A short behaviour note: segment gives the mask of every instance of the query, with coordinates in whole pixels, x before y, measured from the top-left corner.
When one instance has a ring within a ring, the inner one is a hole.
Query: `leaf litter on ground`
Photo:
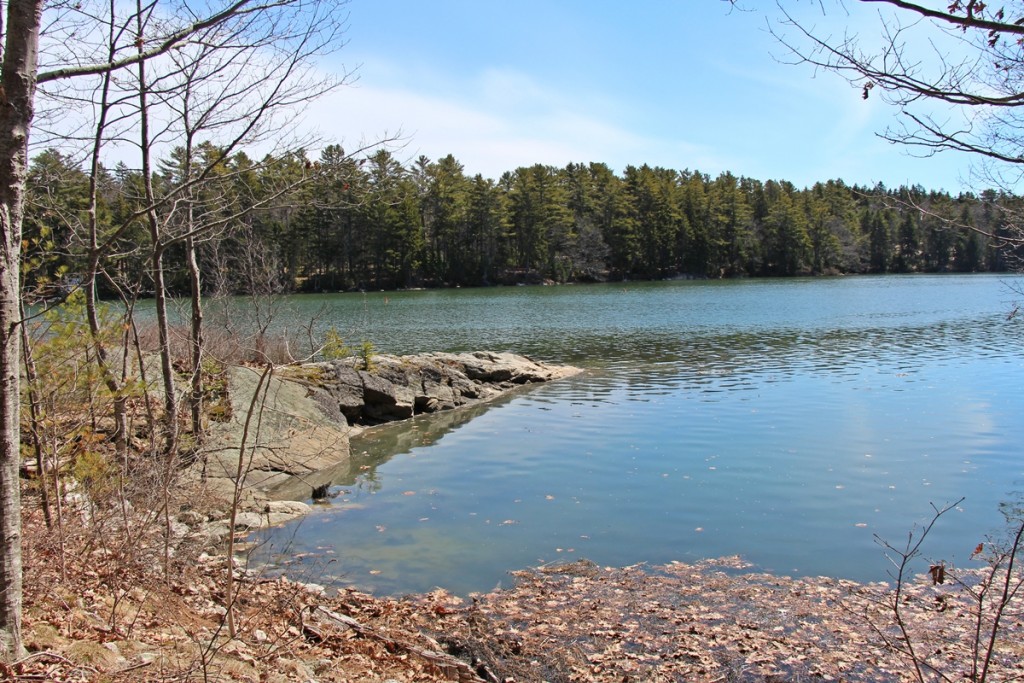
[[[658,566],[602,567],[584,559],[514,572],[513,587],[461,598],[440,590],[402,598],[376,597],[349,588],[333,593],[309,581],[315,576],[271,578],[236,568],[243,587],[236,604],[238,636],[229,639],[223,629],[225,557],[180,553],[173,573],[165,576],[156,560],[160,544],[148,555],[135,543],[128,563],[115,551],[83,545],[57,563],[53,546],[39,541],[27,545],[25,631],[30,657],[0,669],[0,679],[27,681],[181,681],[200,680],[280,682],[415,681],[501,682],[558,681],[913,681],[911,663],[891,646],[901,641],[891,613],[892,587],[821,577],[792,578],[758,572],[738,557]],[[964,590],[971,574],[959,574],[965,582],[934,583],[926,573],[904,587],[903,608],[917,649],[952,679],[966,679],[971,658],[972,604]],[[1024,676],[1023,597],[1015,594],[1008,607],[988,680],[1009,680]],[[26,530],[39,540],[45,534],[35,515],[26,515]]]

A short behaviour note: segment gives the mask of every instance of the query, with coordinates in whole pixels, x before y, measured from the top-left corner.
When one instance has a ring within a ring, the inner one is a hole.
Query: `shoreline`
[[[245,446],[244,480],[240,488],[240,513],[236,519],[236,531],[248,531],[284,523],[308,513],[311,507],[303,501],[314,496],[316,490],[330,485],[330,475],[351,461],[348,441],[355,436],[367,437],[374,429],[417,416],[438,415],[487,403],[526,386],[563,379],[583,372],[581,368],[543,363],[518,354],[481,351],[469,353],[430,353],[401,356],[374,354],[368,369],[362,360],[350,358],[286,367],[270,378],[260,405],[260,431]],[[205,458],[192,468],[191,476],[216,497],[229,504],[234,495],[245,417],[254,399],[259,373],[255,368],[235,367],[228,372],[229,419],[211,425]],[[210,522],[224,535],[226,518]]]
[[[188,681],[199,672],[230,680],[349,682],[353,681],[568,682],[675,681],[773,683],[792,680],[895,682],[914,680],[912,662],[899,652],[891,586],[816,577],[793,578],[762,573],[736,557],[656,566],[602,567],[586,560],[514,571],[515,585],[462,599],[441,589],[394,599],[345,588],[334,595],[303,577],[268,578],[224,557],[201,553],[176,567],[169,579],[156,563],[140,562],[124,568],[100,551],[69,553],[66,567],[49,560],[39,509],[25,510],[31,531],[24,629],[31,654],[9,670],[21,680]],[[969,678],[975,605],[961,583],[975,586],[980,572],[950,570],[945,584],[934,584],[927,575],[907,579],[900,600],[908,636],[928,663],[952,679]],[[1020,620],[1024,595],[1011,600],[989,670],[992,680],[1012,680],[1024,671],[1024,621]],[[236,575],[238,632],[229,637],[223,629],[225,573]],[[132,551],[156,557],[160,552],[160,533],[158,528]]]

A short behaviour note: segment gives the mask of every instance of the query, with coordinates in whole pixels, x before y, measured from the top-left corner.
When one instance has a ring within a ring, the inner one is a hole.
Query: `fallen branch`
[[[491,683],[494,679],[490,674],[487,679],[481,678],[470,665],[453,656],[438,650],[427,650],[407,642],[394,639],[369,626],[364,625],[352,618],[338,613],[321,606],[311,607],[313,616],[323,616],[330,622],[347,630],[351,629],[361,636],[380,642],[391,651],[402,650],[422,659],[434,667],[448,680],[460,683]],[[303,630],[309,630],[322,640],[323,636],[319,629],[303,623]]]

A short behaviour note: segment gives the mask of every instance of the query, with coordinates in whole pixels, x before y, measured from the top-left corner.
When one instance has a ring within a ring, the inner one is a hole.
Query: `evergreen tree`
[[[893,270],[902,273],[916,272],[920,268],[919,245],[919,217],[912,211],[906,210],[903,215],[898,231],[895,255],[893,261]]]
[[[495,182],[478,174],[472,178],[469,194],[469,204],[467,220],[468,237],[470,242],[472,263],[471,271],[473,284],[493,284],[508,265],[508,252],[507,245],[509,225],[509,213],[506,194],[500,190]]]
[[[722,276],[732,276],[750,273],[753,264],[754,228],[757,217],[747,194],[760,194],[761,188],[750,183],[745,183],[730,173],[726,172],[717,176],[708,189],[707,239],[711,247],[710,252],[711,261],[706,269],[710,273]]]
[[[794,201],[791,188],[780,186],[777,192],[772,193],[774,199],[764,220],[762,250],[764,255],[762,266],[764,274],[779,275],[795,275],[805,268],[808,255],[811,250],[811,241],[808,235],[808,228],[807,218],[801,206]]]
[[[676,172],[662,168],[653,168],[646,165],[639,167],[627,166],[624,175],[625,190],[630,203],[632,223],[636,226],[637,251],[631,274],[647,278],[665,277],[675,271],[677,247],[682,215],[680,211],[677,193]]]
[[[871,272],[878,273],[884,273],[889,271],[891,251],[891,236],[886,211],[878,211],[871,213],[865,211],[865,217],[862,223],[868,236],[869,244],[869,261]]]

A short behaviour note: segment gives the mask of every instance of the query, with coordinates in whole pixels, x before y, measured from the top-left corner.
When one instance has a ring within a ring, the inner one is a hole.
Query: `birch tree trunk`
[[[19,312],[21,239],[28,161],[28,139],[33,112],[39,37],[43,0],[9,0],[3,32],[3,61],[0,70],[0,542],[0,655],[9,660],[19,658],[24,652],[21,630],[22,614],[21,522],[19,473],[20,465],[20,372],[20,316]]]

